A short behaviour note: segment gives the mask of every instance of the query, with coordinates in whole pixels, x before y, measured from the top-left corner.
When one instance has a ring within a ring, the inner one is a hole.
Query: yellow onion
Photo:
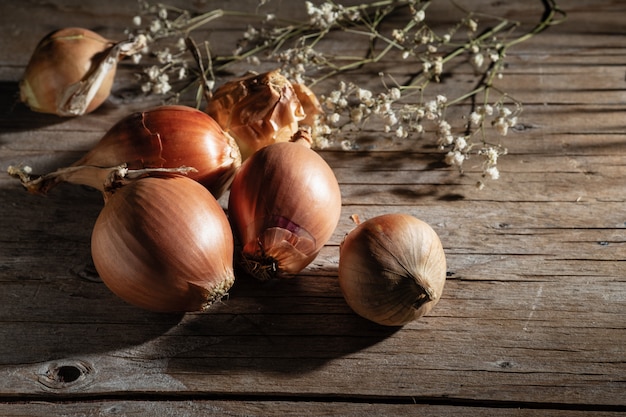
[[[303,84],[299,83],[292,83],[292,86],[302,106],[305,116],[299,123],[300,126],[306,125],[311,127],[315,125],[315,121],[323,111],[320,103],[317,97],[310,88]]]
[[[147,177],[133,180],[107,195],[106,202],[96,221],[92,234],[91,249],[95,267],[102,280],[112,292],[130,304],[149,310],[161,312],[178,312],[203,310],[225,295],[234,282],[233,263],[233,237],[227,218],[222,208],[212,195],[197,182],[183,176]]]
[[[291,276],[299,272],[312,262],[334,232],[341,212],[341,196],[339,186],[332,170],[320,155],[301,143],[279,142],[259,150],[243,163],[232,183],[228,205],[228,212],[236,239],[241,246],[239,262],[248,273],[262,280]]]
[[[195,172],[189,172],[189,177],[201,183],[217,198],[228,188],[235,172],[241,163],[241,157],[236,143],[212,118],[202,111],[190,107],[178,105],[169,105],[154,108],[146,111],[133,113],[116,123],[87,154],[70,166],[42,176],[32,178],[28,175],[22,175],[22,181],[28,190],[35,193],[44,193],[60,182],[88,185],[104,191],[103,170],[92,167],[116,167],[123,164],[129,169],[136,170],[148,168],[174,168],[182,166],[193,167]]]
[[[250,74],[230,81],[219,87],[213,94],[206,107],[206,112],[216,120],[225,131],[231,134],[238,144],[244,161],[257,150],[272,143],[289,141],[298,128],[298,122],[305,118],[304,110],[291,83],[277,70],[259,74]]]
[[[400,326],[417,319],[430,311],[440,299],[446,279],[446,259],[438,234],[426,223],[408,214],[384,214],[370,219],[357,225],[345,238],[340,247],[339,270],[339,284],[348,305],[359,315],[378,324],[392,326]]]
[[[20,100],[35,111],[55,114],[61,116],[76,116],[91,112],[101,105],[109,96],[114,80],[117,62],[124,56],[136,53],[145,46],[145,37],[139,37],[134,40],[115,43],[88,29],[72,27],[58,30],[47,35],[38,44],[30,59],[20,84]]]

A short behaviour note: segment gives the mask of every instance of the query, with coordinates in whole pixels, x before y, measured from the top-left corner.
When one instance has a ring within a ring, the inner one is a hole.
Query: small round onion
[[[298,129],[298,122],[305,118],[304,110],[292,85],[287,78],[282,75],[278,69],[260,74],[252,74],[232,80],[219,87],[213,94],[206,107],[206,112],[216,120],[224,130],[232,135],[239,145],[242,157],[244,161],[257,150],[272,143],[289,141]]]
[[[132,181],[118,189],[107,197],[105,205],[97,219],[92,233],[91,248],[94,265],[102,280],[112,292],[130,304],[149,310],[161,312],[179,312],[204,310],[215,301],[223,297],[234,282],[233,263],[233,237],[227,218],[222,208],[212,195],[197,182],[183,176],[147,177]]]
[[[73,27],[63,29],[50,33],[39,42],[28,64],[20,84],[20,93],[21,101],[28,105],[33,111],[62,115],[66,115],[59,106],[68,87],[79,82],[98,65],[108,51],[115,44],[94,32],[86,29]],[[109,97],[115,74],[115,66],[106,75],[102,81],[95,95],[84,112],[89,113],[101,105]]]
[[[243,163],[232,183],[228,205],[229,214],[235,235],[242,247],[240,263],[248,273],[262,280],[279,277],[288,277],[299,272],[312,262],[332,235],[338,223],[341,210],[341,195],[338,183],[332,170],[319,154],[298,142],[279,142],[259,150]]]
[[[428,313],[439,300],[442,293],[446,277],[446,259],[438,234],[426,223],[408,214],[384,214],[370,219],[360,224],[346,236],[340,247],[339,270],[339,284],[348,305],[359,315],[378,324],[392,326],[401,326]]]
[[[93,167],[115,167],[125,164],[128,169],[135,170],[150,168],[177,168],[183,166],[195,168],[195,172],[189,173],[189,177],[201,183],[217,198],[228,188],[241,162],[241,157],[236,143],[212,118],[202,111],[182,105],[167,105],[129,115],[115,124],[87,154],[70,166],[33,179],[29,176],[22,174],[22,180],[26,188],[33,193],[45,193],[61,181],[91,186],[104,191],[104,182],[102,175],[106,175],[106,170],[94,170]]]

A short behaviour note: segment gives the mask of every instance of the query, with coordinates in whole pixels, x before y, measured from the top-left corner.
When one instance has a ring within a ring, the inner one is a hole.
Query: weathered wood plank
[[[0,413],[9,414],[15,417],[45,417],[51,415],[92,416],[90,415],[107,416],[112,415],[137,416],[154,415],[196,417],[239,416],[257,416],[278,415],[288,417],[300,417],[304,414],[308,416],[336,416],[355,417],[365,415],[403,416],[415,414],[426,417],[433,416],[441,417],[463,415],[533,417],[539,413],[546,417],[576,417],[589,415],[589,411],[584,410],[521,408],[516,406],[491,408],[487,405],[462,405],[456,406],[413,404],[388,404],[360,402],[350,403],[327,401],[322,400],[309,402],[293,400],[276,401],[234,400],[182,400],[172,399],[163,401],[145,400],[126,401],[120,400],[93,401],[78,403],[55,403],[40,401],[34,401],[8,405],[0,405]],[[615,417],[620,411],[603,410],[599,407],[593,410],[593,417]]]
[[[116,298],[95,276],[89,253],[90,231],[103,202],[96,191],[63,185],[46,197],[30,196],[11,178],[0,178],[0,409],[0,414],[19,415],[364,415],[484,415],[609,416],[625,411],[626,339],[626,211],[623,70],[624,3],[614,1],[573,0],[561,5],[570,13],[567,22],[509,50],[509,65],[497,85],[525,103],[520,123],[501,141],[510,153],[500,159],[501,178],[479,191],[474,185],[480,177],[480,160],[470,160],[464,176],[443,165],[431,131],[411,145],[381,138],[378,124],[351,136],[366,152],[321,151],[339,178],[344,203],[342,219],[329,244],[303,273],[295,279],[266,286],[241,276],[228,297],[204,313],[177,315],[152,314],[135,308]],[[0,7],[0,93],[0,170],[23,162],[42,172],[73,162],[89,149],[111,125],[127,114],[159,102],[137,98],[132,89],[135,66],[122,62],[114,95],[98,112],[81,118],[65,119],[33,114],[15,102],[18,82],[33,45],[48,31],[67,25],[88,26],[115,38],[129,26],[137,4],[120,0],[98,3],[67,1],[4,3]],[[400,329],[381,328],[356,316],[345,303],[336,280],[340,240],[354,226],[347,216],[355,212],[365,218],[392,211],[409,213],[428,221],[440,236],[447,254],[449,277],[441,301],[429,315]],[[540,2],[523,3],[462,0],[472,9],[522,20],[520,31],[532,27],[543,9]],[[364,86],[378,87],[377,71],[383,69],[400,78],[413,71],[410,67],[390,56],[372,70],[351,72],[350,77]],[[472,72],[460,65],[454,76],[432,90],[453,94],[471,87]],[[215,22],[212,38],[239,36],[248,23],[244,18],[236,24]],[[457,19],[444,2],[433,2],[428,15],[443,27]],[[339,53],[355,48],[339,33],[329,48]],[[228,2],[190,4],[178,0],[172,3],[202,9],[233,6]],[[284,12],[303,13],[298,2],[279,4]],[[448,116],[461,117],[469,107],[454,106]],[[258,1],[237,2],[241,8],[257,7]]]

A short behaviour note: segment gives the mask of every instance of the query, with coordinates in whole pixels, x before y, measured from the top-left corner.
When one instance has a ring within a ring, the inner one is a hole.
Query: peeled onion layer
[[[198,183],[183,176],[147,177],[133,181],[117,190],[107,198],[105,205],[97,219],[92,234],[91,247],[94,264],[102,280],[112,292],[130,304],[152,311],[165,312],[180,312],[205,310],[215,301],[223,297],[234,283],[233,260],[233,237],[227,218],[222,208],[212,195]]]
[[[338,223],[341,210],[341,195],[339,186],[332,170],[318,153],[299,143],[279,142],[260,149],[244,162],[235,176],[230,191],[228,211],[235,235],[242,248],[237,252],[238,261],[248,273],[261,280],[293,276],[310,264],[332,235]]]
[[[361,223],[346,236],[340,247],[339,270],[339,284],[348,305],[359,315],[379,324],[391,326],[401,326],[426,314],[438,303],[442,293],[446,277],[446,259],[440,240],[436,233],[427,223],[407,214],[394,213],[378,216]]]
[[[215,90],[207,104],[206,112],[216,120],[225,131],[231,134],[239,146],[244,161],[257,150],[272,143],[289,141],[298,129],[298,122],[303,120],[306,116],[297,94],[289,80],[281,74],[279,70],[274,70],[269,72],[258,74],[253,73],[227,82]]]
[[[38,177],[34,177],[16,172],[12,175],[20,177],[25,187],[33,193],[45,193],[61,182],[87,185],[103,191],[107,173],[92,167],[117,169],[121,164],[132,171],[150,168],[167,168],[190,167],[194,169],[188,173],[189,178],[196,180],[206,187],[218,199],[230,185],[236,171],[241,163],[241,157],[236,143],[212,118],[202,111],[182,105],[166,105],[128,115],[111,127],[94,147],[84,156],[69,167]]]
[[[317,256],[316,241],[311,234],[301,227],[283,217],[274,216],[268,221],[262,218],[248,226],[255,230],[262,230],[257,240],[248,242],[241,251],[245,254],[246,264],[253,269],[257,268],[254,275],[259,275],[263,270],[263,264],[267,262],[277,267],[265,268],[267,273],[277,273],[278,265],[282,266],[282,273],[293,274],[300,272],[291,266],[297,265],[307,265]]]

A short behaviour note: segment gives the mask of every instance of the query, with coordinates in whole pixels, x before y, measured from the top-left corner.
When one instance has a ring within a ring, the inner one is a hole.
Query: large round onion
[[[70,166],[39,177],[18,173],[27,189],[34,193],[45,193],[57,184],[63,182],[87,185],[104,191],[105,181],[108,174],[105,168],[116,167],[124,164],[130,170],[161,168],[177,168],[183,166],[194,168],[188,175],[202,184],[217,198],[227,189],[241,163],[241,157],[236,143],[212,118],[202,111],[182,105],[167,105],[140,112],[133,113],[116,123],[87,154]]]
[[[207,114],[191,107],[179,105],[165,105],[141,112],[132,113],[114,125],[93,149],[72,166],[91,165],[108,167],[125,163],[129,169],[192,167],[197,171],[189,173],[189,177],[198,181],[210,190],[216,197],[220,196],[230,184],[236,170],[241,165],[241,158],[236,142]]]
[[[336,227],[341,213],[341,196],[339,186],[332,170],[320,155],[300,143],[279,142],[260,149],[244,162],[233,180],[229,198],[228,208],[233,230],[241,245],[241,264],[249,273],[262,280],[277,277],[285,277],[298,273],[312,261],[330,238]]]
[[[105,205],[97,219],[92,233],[91,246],[93,260],[97,271],[105,284],[117,295],[129,303],[148,310],[164,312],[175,312],[203,310],[216,300],[224,296],[234,282],[233,263],[233,237],[226,215],[214,197],[199,183],[183,176],[147,177],[135,180],[117,190],[106,199]]]
[[[395,213],[377,216],[361,223],[346,236],[340,247],[339,270],[339,283],[343,294],[349,306],[361,316],[382,325],[397,326],[405,324],[428,313],[440,299],[446,278],[446,262],[444,250],[437,234],[428,224],[408,214]]]

